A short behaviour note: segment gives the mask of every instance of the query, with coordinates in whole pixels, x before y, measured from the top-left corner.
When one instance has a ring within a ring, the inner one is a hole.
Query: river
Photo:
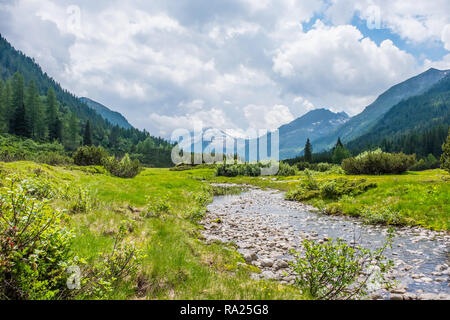
[[[255,278],[275,279],[284,283],[294,283],[294,274],[284,275],[289,269],[286,263],[292,259],[289,253],[290,249],[300,250],[300,244],[303,239],[310,239],[321,242],[325,239],[341,238],[350,244],[354,243],[370,249],[381,247],[385,241],[388,233],[388,227],[363,224],[360,219],[343,216],[331,216],[322,214],[305,204],[284,200],[284,193],[277,191],[252,188],[239,195],[215,197],[213,203],[208,206],[208,212],[203,223],[205,227],[204,234],[208,241],[234,242],[248,262],[260,268],[263,272],[259,275],[255,274]],[[390,292],[380,290],[372,294],[372,299],[395,299],[399,300],[422,299],[450,299],[450,256],[449,252],[450,234],[443,232],[436,232],[416,227],[395,227],[392,249],[388,249],[385,255],[394,261],[395,265],[389,276],[399,282],[399,286]]]

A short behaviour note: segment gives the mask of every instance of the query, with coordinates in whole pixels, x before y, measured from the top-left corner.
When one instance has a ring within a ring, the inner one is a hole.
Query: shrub
[[[88,166],[103,165],[103,159],[109,156],[106,151],[102,147],[88,146],[84,146],[77,149],[73,156],[75,164],[79,166]]]
[[[306,169],[310,169],[311,165],[310,163],[306,162],[298,162],[296,165],[298,170],[300,171],[304,171]]]
[[[129,232],[129,221],[124,220],[121,223],[118,234],[115,236],[112,252],[108,254],[102,254],[99,262],[93,266],[85,268],[82,273],[83,277],[80,280],[80,290],[76,292],[79,297],[87,299],[95,298],[100,299],[108,298],[110,294],[119,282],[129,277],[135,276],[138,267],[142,261],[146,256],[142,247],[138,245],[134,242],[125,238]]]
[[[103,159],[103,164],[106,170],[116,177],[127,178],[133,178],[141,172],[142,168],[138,160],[131,160],[127,153],[120,161],[114,157],[108,157]]]
[[[343,160],[342,167],[347,174],[355,174],[353,175],[366,174],[378,175],[383,174],[399,174],[406,171],[416,163],[415,155],[406,155],[402,153],[396,153],[392,154],[383,152],[379,148],[378,150],[365,152],[355,157]]]
[[[242,176],[247,176],[256,177],[261,175],[261,167],[262,165],[258,163],[259,164],[223,164],[218,166],[216,170],[216,175],[219,176],[231,177]]]
[[[398,211],[394,210],[388,205],[384,203],[385,204],[367,207],[362,210],[361,215],[362,218],[365,223],[370,224],[395,225],[401,225],[402,221]]]
[[[61,164],[67,164],[64,162],[69,161],[66,157],[63,145],[56,142],[52,143],[39,143],[29,139],[25,139],[10,135],[0,135],[0,161],[6,162],[23,161],[35,161],[52,165]]]
[[[439,168],[440,164],[439,160],[435,158],[432,154],[429,154],[426,158],[422,159],[419,161],[408,170],[413,171],[422,171],[431,169],[435,169]]]
[[[392,233],[383,247],[375,250],[365,249],[359,246],[350,246],[341,239],[327,241],[321,244],[308,240],[303,241],[304,252],[292,252],[295,256],[295,261],[290,263],[291,267],[296,274],[296,283],[302,290],[310,293],[313,298],[320,300],[352,299],[361,298],[368,295],[369,291],[377,289],[381,286],[389,287],[393,284],[386,278],[386,274],[394,264],[385,258],[384,253],[387,247],[391,247],[392,243]]]
[[[60,296],[66,288],[66,268],[71,265],[73,260],[70,248],[70,242],[73,235],[71,231],[64,227],[64,214],[50,207],[47,200],[38,200],[30,194],[29,188],[14,177],[6,179],[6,186],[0,189],[0,298],[17,300],[22,299],[54,299]]]
[[[164,214],[169,214],[171,210],[171,207],[169,203],[169,199],[166,195],[162,197],[156,198],[152,198],[148,197],[148,201],[149,203],[146,209],[142,215],[146,218],[155,217],[159,217]]]
[[[450,174],[450,131],[449,129],[449,134],[447,138],[447,141],[443,144],[442,148],[443,152],[441,156],[440,163],[441,161],[441,168],[449,172]]]
[[[89,213],[93,206],[93,201],[92,199],[89,191],[83,188],[79,188],[74,192],[70,192],[71,196],[68,200],[70,200],[69,207],[69,209],[70,213],[74,214],[79,213]]]
[[[72,165],[74,162],[73,158],[54,152],[51,152],[47,153],[40,153],[36,158],[36,162],[41,163],[47,164],[52,166],[65,165]]]
[[[295,167],[289,165],[288,163],[280,162],[279,170],[277,174],[279,176],[293,176],[296,174],[296,170]]]
[[[365,179],[353,180],[342,178],[336,179],[320,184],[312,176],[308,170],[306,181],[302,182],[298,187],[288,192],[285,197],[287,200],[300,201],[306,201],[315,198],[319,198],[323,200],[328,200],[330,199],[335,200],[345,196],[356,196],[378,186],[376,183],[368,183]]]

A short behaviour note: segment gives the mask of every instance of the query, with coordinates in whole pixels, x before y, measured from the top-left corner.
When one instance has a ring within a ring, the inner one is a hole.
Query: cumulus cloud
[[[75,94],[90,97],[124,114],[132,124],[153,134],[168,137],[174,128],[197,125],[210,126],[241,132],[249,127],[273,129],[315,108],[324,107],[353,114],[360,111],[388,87],[417,73],[427,66],[446,66],[450,58],[434,59],[428,58],[419,66],[417,56],[398,48],[396,43],[388,39],[377,43],[364,35],[351,22],[355,15],[363,19],[370,19],[370,9],[374,3],[382,9],[380,13],[383,28],[387,28],[401,37],[415,43],[434,41],[449,50],[449,3],[443,0],[420,2],[409,0],[395,1],[301,0],[210,0],[206,6],[204,0],[156,0],[149,2],[131,0],[126,2],[117,0],[79,1],[76,7],[71,0],[16,0],[3,2],[0,6],[0,31],[17,48],[34,57],[44,70]]]

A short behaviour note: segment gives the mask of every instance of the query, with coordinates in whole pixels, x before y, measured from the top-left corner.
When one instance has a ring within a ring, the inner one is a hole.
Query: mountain
[[[81,102],[85,103],[87,106],[94,110],[105,119],[109,121],[111,124],[116,125],[125,129],[129,129],[132,128],[132,127],[124,116],[118,112],[113,111],[108,108],[105,106],[95,101],[85,97],[81,97],[83,98],[80,98]]]
[[[288,124],[284,125],[279,128],[280,142],[280,159],[292,158],[298,156],[302,151],[308,138],[313,141],[327,135],[335,131],[337,127],[341,126],[349,120],[349,116],[345,112],[335,113],[326,109],[315,109]],[[337,136],[334,142],[336,142]]]
[[[425,156],[429,153],[440,154],[441,145],[447,134],[450,123],[450,71],[447,75],[422,94],[402,101],[394,106],[380,119],[373,125],[367,133],[349,142],[348,146],[351,150],[358,151],[364,150],[369,146],[381,146],[385,149],[393,148],[390,144],[399,145],[398,141],[402,140],[406,135],[410,137],[402,142],[403,147],[403,151],[410,153],[418,153]],[[432,136],[421,143],[412,141],[426,132],[432,132]],[[405,141],[409,139],[413,139],[410,141]]]
[[[340,137],[344,143],[355,139],[370,131],[379,120],[394,106],[402,101],[411,97],[421,95],[449,74],[450,70],[439,70],[431,68],[427,71],[392,87],[377,98],[375,102],[365,108],[363,112],[354,117],[331,133],[316,140],[311,140],[316,151],[322,151],[330,149],[335,143],[337,138]]]
[[[33,81],[42,101],[43,112],[48,112],[49,103],[47,94],[53,90],[56,96],[56,116],[59,132],[57,139],[68,151],[72,152],[79,146],[86,129],[88,119],[89,120],[92,134],[92,140],[94,145],[102,146],[115,156],[121,157],[127,153],[134,159],[138,159],[147,166],[168,167],[174,165],[171,161],[171,151],[174,145],[164,139],[152,136],[146,131],[141,131],[132,127],[126,122],[128,126],[118,126],[111,121],[110,113],[105,118],[81,99],[65,89],[45,72],[41,68],[34,59],[17,50],[4,38],[0,34],[0,78],[10,85],[14,74],[20,74],[19,79],[23,77],[25,90]],[[10,103],[3,107],[10,114],[15,114],[14,105]],[[47,137],[40,142],[53,142],[51,137]],[[12,132],[9,127],[9,134],[15,134],[18,132]],[[8,124],[8,119],[4,122]],[[70,119],[75,120],[70,123]]]

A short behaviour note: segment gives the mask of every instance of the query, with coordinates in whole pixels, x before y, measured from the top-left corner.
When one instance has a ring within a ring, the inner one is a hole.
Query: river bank
[[[272,190],[266,191],[254,188],[240,195],[215,197],[214,202],[208,206],[208,213],[202,223],[205,229],[203,234],[208,241],[234,242],[248,264],[258,267],[263,272],[252,275],[257,278],[278,280],[283,283],[294,283],[295,277],[290,271],[288,263],[292,258],[289,254],[290,249],[299,250],[303,239],[323,241],[329,238],[335,239],[339,237],[351,243],[352,241],[369,248],[381,247],[389,231],[386,227],[365,225],[358,219],[342,216],[328,216],[317,213],[313,207],[301,203],[285,201],[282,192]],[[450,276],[449,257],[450,234],[443,232],[437,232],[416,227],[395,228],[395,236],[392,249],[385,254],[394,261],[395,267],[389,276],[399,282],[398,287],[390,292],[381,290],[372,294],[372,299],[397,299],[401,300],[422,299],[450,299],[449,274]]]

